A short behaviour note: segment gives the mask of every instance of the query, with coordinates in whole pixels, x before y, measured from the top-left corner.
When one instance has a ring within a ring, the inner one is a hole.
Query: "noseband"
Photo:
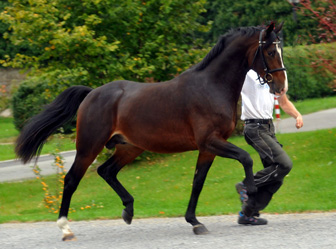
[[[279,71],[284,71],[287,69],[285,68],[280,68],[269,70],[269,68],[265,59],[264,55],[262,51],[263,49],[263,45],[266,44],[266,41],[262,41],[262,37],[265,30],[264,28],[260,33],[259,38],[259,45],[256,51],[253,59],[251,68],[253,67],[254,63],[259,52],[260,51],[262,61],[265,73],[265,74],[262,81],[260,76],[258,73],[258,80],[259,80],[261,85],[263,85],[266,83],[272,83],[273,81],[273,77],[272,73]],[[279,41],[274,41],[273,44],[278,44],[281,42]]]

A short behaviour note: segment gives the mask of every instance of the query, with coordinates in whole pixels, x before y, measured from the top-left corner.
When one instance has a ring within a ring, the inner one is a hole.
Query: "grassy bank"
[[[319,98],[313,99],[309,99],[295,102],[292,100],[295,106],[300,112],[302,115],[311,113],[315,112],[332,108],[336,108],[336,96],[332,96],[334,97]],[[289,115],[285,114],[281,109],[281,119],[289,117]]]
[[[15,159],[14,147],[14,143],[19,133],[15,128],[13,124],[13,118],[6,118],[0,117],[0,127],[1,125],[0,134],[0,161]],[[42,154],[48,154],[55,151],[57,148],[61,148],[64,151],[70,150],[74,150],[75,146],[74,135],[68,135],[62,138],[58,135],[57,136],[53,136],[48,139],[48,141],[43,148]]]
[[[335,202],[336,194],[334,184],[336,180],[336,142],[336,129],[292,134],[279,134],[278,138],[294,162],[294,168],[285,180],[285,183],[269,205],[264,212],[277,213],[315,211],[328,211],[336,209]],[[192,180],[197,156],[197,152],[187,152],[182,154],[166,155],[160,155],[148,154],[139,160],[123,169],[119,175],[119,179],[135,198],[135,218],[146,217],[160,217],[183,216],[190,196]],[[217,157],[210,171],[200,198],[197,210],[197,215],[208,215],[236,213],[240,207],[239,200],[234,188],[235,183],[242,180],[244,174],[242,166],[236,161]],[[0,222],[56,220],[58,215],[50,212],[44,207],[42,186],[40,180],[31,180],[22,182],[0,184]],[[97,174],[93,166],[85,176],[73,197],[71,206],[72,210],[69,216],[72,220],[119,218],[123,207],[119,198],[116,194]],[[235,137],[230,140],[250,153],[255,163],[254,170],[258,170],[261,166],[259,157],[253,149],[248,146],[242,137]],[[45,179],[47,184],[53,186],[56,177],[50,176]]]

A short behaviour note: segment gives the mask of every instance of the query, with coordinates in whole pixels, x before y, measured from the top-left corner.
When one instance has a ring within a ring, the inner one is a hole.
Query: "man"
[[[289,100],[286,95],[276,96],[270,93],[268,84],[261,84],[258,79],[258,75],[255,71],[251,70],[247,73],[241,94],[242,98],[242,113],[241,118],[245,123],[244,132],[245,140],[259,153],[264,169],[256,173],[254,177],[255,183],[258,189],[257,193],[247,195],[247,191],[245,186],[244,181],[236,184],[236,188],[242,203],[242,210],[239,214],[238,221],[239,224],[263,225],[267,224],[267,220],[259,217],[259,211],[264,209],[269,203],[274,193],[279,189],[283,182],[284,177],[289,173],[292,167],[292,163],[289,157],[283,149],[281,144],[277,141],[272,120],[274,104],[274,97],[277,97],[282,110],[296,119],[296,126],[299,130],[303,125],[302,117],[293,104]]]

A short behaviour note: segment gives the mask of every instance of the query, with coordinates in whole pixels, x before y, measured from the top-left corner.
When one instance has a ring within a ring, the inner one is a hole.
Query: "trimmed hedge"
[[[315,98],[329,96],[336,94],[334,90],[336,79],[335,71],[331,73],[323,63],[327,63],[335,66],[336,68],[336,43],[331,43],[329,44],[307,45],[292,47],[284,47],[284,60],[287,71],[289,86],[288,94],[292,100],[300,100],[310,98]],[[324,62],[322,63],[322,57]]]

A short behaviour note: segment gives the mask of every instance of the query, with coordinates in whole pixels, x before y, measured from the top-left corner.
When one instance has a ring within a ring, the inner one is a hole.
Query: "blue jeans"
[[[292,168],[292,162],[288,155],[282,148],[282,146],[278,141],[276,137],[273,123],[267,124],[253,123],[245,124],[244,133],[245,139],[249,145],[251,145],[259,154],[264,168],[256,173],[254,177],[255,183],[258,188],[257,194],[249,195],[249,200],[245,208],[244,212],[248,217],[264,209],[269,203],[274,193],[278,191],[283,182],[284,177],[289,173]]]

